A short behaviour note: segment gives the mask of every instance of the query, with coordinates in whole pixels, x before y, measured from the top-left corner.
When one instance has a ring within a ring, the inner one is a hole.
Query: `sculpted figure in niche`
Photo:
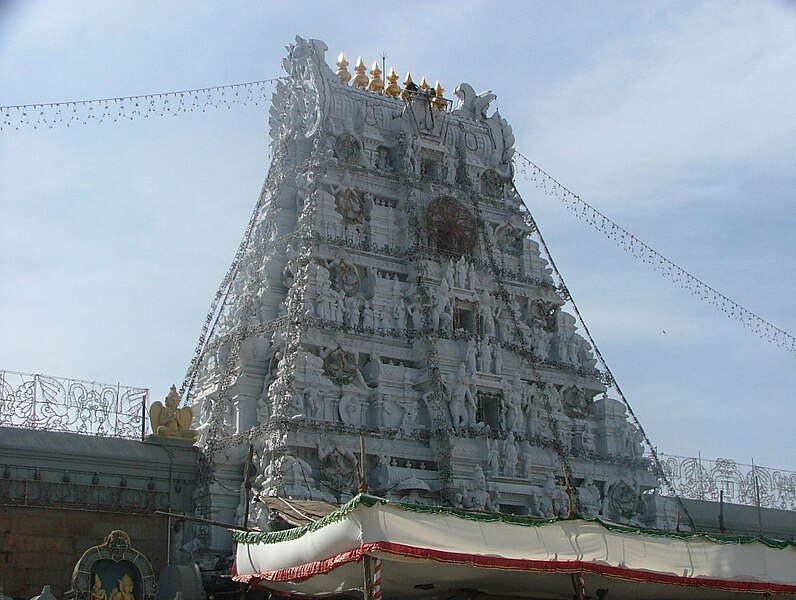
[[[508,321],[510,316],[506,310],[502,308],[496,308],[494,322],[496,322],[496,331],[498,340],[503,343],[509,342],[510,340],[508,325]]]
[[[586,451],[591,452],[595,452],[595,437],[592,431],[590,424],[586,423],[584,427],[583,431],[581,435],[581,442],[582,448]]]
[[[455,273],[454,264],[452,260],[448,260],[446,269],[443,280],[447,283],[449,290],[455,287],[455,283],[454,274]]]
[[[491,298],[486,290],[483,291],[480,307],[480,315],[483,326],[483,331],[486,336],[495,336],[496,330],[495,321],[491,304]]]
[[[110,596],[109,600],[134,600],[133,589],[133,580],[128,574],[124,574],[118,583],[118,587],[114,587]]]
[[[482,372],[487,373],[491,372],[492,362],[492,348],[489,344],[489,339],[485,336],[483,336],[479,344],[479,352],[478,356],[479,362],[479,370]]]
[[[150,408],[150,418],[152,431],[158,436],[181,438],[193,440],[198,433],[190,429],[193,418],[191,407],[178,408],[180,397],[175,385],[172,385],[169,393],[165,399],[165,405],[157,400]]]
[[[320,319],[327,321],[331,320],[331,309],[332,295],[331,284],[328,278],[323,279],[319,278],[316,288],[317,292],[315,304],[315,308],[316,316]]]
[[[443,279],[440,284],[438,293],[440,298],[444,300],[449,302],[451,297],[451,287],[448,282],[447,279]]]
[[[540,491],[539,502],[539,510],[542,516],[549,518],[553,517],[555,514],[554,505],[555,491],[555,479],[553,473],[549,472],[542,488]]]
[[[92,589],[90,595],[91,600],[107,600],[107,594],[102,587],[102,583],[98,575],[95,573]]]
[[[368,300],[365,300],[362,311],[362,316],[363,328],[370,329],[374,328],[374,313],[370,303]]]
[[[366,383],[371,387],[376,387],[379,382],[381,371],[381,364],[379,355],[375,353],[370,353],[369,356],[368,361],[362,369],[362,375]]]
[[[503,360],[502,355],[502,349],[499,343],[492,345],[493,353],[492,351],[493,359],[493,373],[497,375],[501,375],[502,373]]]
[[[635,462],[641,460],[643,455],[643,444],[644,437],[640,430],[633,425],[628,423],[625,432],[625,450],[626,456]]]
[[[511,384],[504,383],[504,399],[505,401],[503,409],[504,425],[505,429],[512,432],[519,432],[523,430],[522,401],[522,382],[516,373]]]
[[[521,407],[523,412],[523,416],[525,424],[525,432],[530,437],[535,437],[538,433],[538,426],[539,416],[537,408],[534,403],[533,391],[533,386],[527,393],[523,395]]]
[[[532,454],[532,450],[530,445],[527,441],[523,443],[522,458],[523,466],[522,473],[522,477],[527,480],[531,480],[533,473]]]
[[[341,420],[346,425],[360,426],[362,423],[362,417],[361,415],[362,409],[360,401],[352,395],[346,395],[340,400],[339,412]]]
[[[462,255],[456,264],[456,281],[457,287],[462,289],[466,289],[467,285],[467,279],[468,267],[466,259]]]
[[[401,331],[406,329],[406,322],[407,310],[406,305],[402,297],[398,297],[398,299],[395,305],[393,310],[394,314],[395,328]]]
[[[486,474],[491,478],[496,478],[499,474],[499,459],[498,442],[494,440],[486,439],[487,449]]]
[[[416,287],[412,284],[408,292],[406,299],[406,309],[413,329],[418,330],[422,329],[422,313],[420,305],[416,300]]]
[[[527,504],[528,506],[528,514],[531,516],[542,517],[546,516],[542,508],[542,502],[543,494],[541,489],[537,486],[530,486]]]
[[[476,373],[477,369],[477,357],[476,346],[475,341],[471,339],[468,343],[466,351],[465,362],[468,375]]]
[[[555,486],[554,501],[556,514],[559,516],[567,516],[569,513],[569,497],[563,487]]]
[[[504,475],[508,477],[516,477],[518,460],[518,452],[513,433],[510,432],[504,442],[503,447]]]
[[[449,330],[452,325],[452,313],[449,298],[445,293],[440,293],[431,297],[430,324],[432,329],[440,329]]]
[[[345,310],[346,326],[353,328],[357,328],[359,325],[359,299],[352,295],[345,298]]]
[[[411,399],[406,402],[401,423],[399,429],[406,434],[411,434],[417,429],[417,420],[418,416],[417,403],[414,399]]]
[[[484,423],[477,421],[477,406],[476,402],[477,394],[477,387],[474,378],[471,376],[468,388],[469,394],[465,397],[469,426],[472,427],[478,427]]]
[[[445,179],[447,184],[454,184],[456,180],[457,164],[457,160],[454,152],[450,150],[446,155],[445,159],[446,175]]]
[[[450,388],[450,393],[449,404],[453,426],[456,428],[475,425],[474,413],[472,420],[470,414],[470,406],[475,406],[475,400],[472,389],[469,383],[469,379],[466,374],[463,362],[460,367],[457,375]]]
[[[322,403],[320,399],[320,393],[316,386],[318,382],[310,382],[310,387],[304,391],[304,411],[307,418],[319,418],[321,415],[322,407]]]
[[[501,495],[499,489],[490,489],[485,509],[489,512],[497,513],[500,512],[500,505]]]
[[[489,495],[486,485],[486,480],[482,469],[479,464],[474,467],[474,472],[472,482],[472,492],[467,500],[470,501],[465,503],[465,508],[473,508],[477,510],[485,510]]]

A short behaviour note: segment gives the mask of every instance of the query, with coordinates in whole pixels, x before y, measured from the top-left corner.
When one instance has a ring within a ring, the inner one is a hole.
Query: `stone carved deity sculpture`
[[[472,483],[472,488],[464,503],[465,508],[472,508],[478,510],[485,510],[489,497],[489,493],[487,489],[485,476],[480,465],[476,465],[474,468]]]
[[[497,375],[502,375],[503,362],[502,349],[499,343],[494,343],[496,344],[492,344],[493,363],[492,372]]]
[[[396,329],[402,331],[406,329],[407,321],[407,308],[403,298],[399,296],[393,310],[394,312],[394,320]]]
[[[485,335],[481,340],[478,347],[478,354],[479,370],[482,372],[487,373],[491,372],[492,366],[492,348],[489,343],[489,339]]]
[[[518,453],[516,442],[513,433],[510,432],[503,444],[503,453],[504,475],[508,477],[515,477],[517,473]]]
[[[447,264],[443,279],[446,283],[449,290],[455,287],[455,269],[453,261],[449,260]]]
[[[178,408],[180,397],[175,385],[172,385],[169,393],[165,399],[165,405],[159,401],[154,402],[150,408],[150,420],[153,433],[158,436],[180,438],[193,440],[197,435],[197,431],[190,429],[193,418],[192,408],[188,407]]]
[[[462,289],[466,289],[467,285],[467,279],[468,267],[466,259],[462,255],[456,264],[456,286]]]
[[[454,380],[449,385],[450,394],[449,401],[449,407],[452,425],[456,428],[471,426],[475,425],[473,413],[472,417],[470,407],[475,407],[475,400],[469,378],[466,373],[464,364],[462,363]]]
[[[512,432],[521,432],[523,429],[523,416],[522,412],[523,396],[523,385],[521,380],[519,374],[515,374],[511,384],[506,383],[504,389],[504,393],[503,420],[505,429]]]
[[[476,345],[474,340],[470,340],[467,346],[465,358],[465,363],[468,374],[472,374],[476,373],[477,369],[477,354]]]
[[[498,442],[486,438],[487,450],[486,474],[492,479],[499,475],[499,459]]]

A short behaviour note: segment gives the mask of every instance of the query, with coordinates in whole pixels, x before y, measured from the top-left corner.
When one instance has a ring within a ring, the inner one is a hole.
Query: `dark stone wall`
[[[196,483],[198,451],[191,444],[176,440],[152,439],[141,441],[0,427],[0,579],[7,595],[17,598],[29,598],[40,593],[43,585],[50,585],[57,596],[61,596],[71,588],[71,573],[84,551],[103,542],[111,530],[120,529],[128,532],[133,547],[148,557],[157,575],[167,564],[186,559],[179,547],[191,541],[189,531],[182,521],[159,515],[155,511],[191,513],[193,509],[192,495]]]
[[[40,593],[43,585],[50,585],[54,594],[60,597],[71,588],[71,575],[75,565],[85,550],[102,543],[109,532],[115,529],[122,529],[130,535],[132,546],[148,557],[156,573],[160,573],[167,565],[168,529],[167,518],[162,516],[89,511],[76,509],[62,509],[16,506],[0,506],[0,576],[7,595],[17,598],[29,598]]]

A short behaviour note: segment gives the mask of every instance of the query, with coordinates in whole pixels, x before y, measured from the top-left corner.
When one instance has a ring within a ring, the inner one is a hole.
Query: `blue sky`
[[[796,333],[796,279],[792,262],[796,245],[796,101],[796,4],[789,2],[488,2],[312,3],[0,1],[0,105],[10,105],[144,94],[279,77],[284,47],[297,34],[327,41],[330,61],[340,50],[371,63],[384,51],[397,71],[439,80],[449,93],[462,81],[498,94],[497,106],[514,128],[518,149],[591,204],[682,267],[789,333]],[[0,132],[0,368],[149,387],[154,399],[163,398],[171,384],[181,382],[210,302],[238,244],[268,168],[267,107],[252,106],[122,122]],[[796,417],[794,356],[765,342],[632,258],[520,177],[517,182],[598,345],[655,446],[670,454],[716,456],[796,470],[792,433]]]

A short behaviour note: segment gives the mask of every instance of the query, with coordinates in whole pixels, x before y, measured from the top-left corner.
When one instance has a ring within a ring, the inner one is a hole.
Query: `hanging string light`
[[[99,123],[157,116],[176,115],[180,113],[205,111],[209,108],[230,108],[234,105],[257,105],[270,99],[271,87],[279,78],[265,80],[195,89],[144,95],[66,102],[0,106],[0,130],[18,130],[26,127],[51,129],[57,125],[84,125],[93,121]]]
[[[709,303],[729,317],[735,319],[757,336],[791,353],[796,355],[796,338],[728,298],[723,294],[692,275],[644,243],[584,201],[523,155],[517,151],[518,162],[517,169],[524,179],[532,183],[546,195],[556,197],[580,219],[613,241],[621,248],[642,262],[648,264],[655,270],[660,272],[682,288],[704,301]]]

